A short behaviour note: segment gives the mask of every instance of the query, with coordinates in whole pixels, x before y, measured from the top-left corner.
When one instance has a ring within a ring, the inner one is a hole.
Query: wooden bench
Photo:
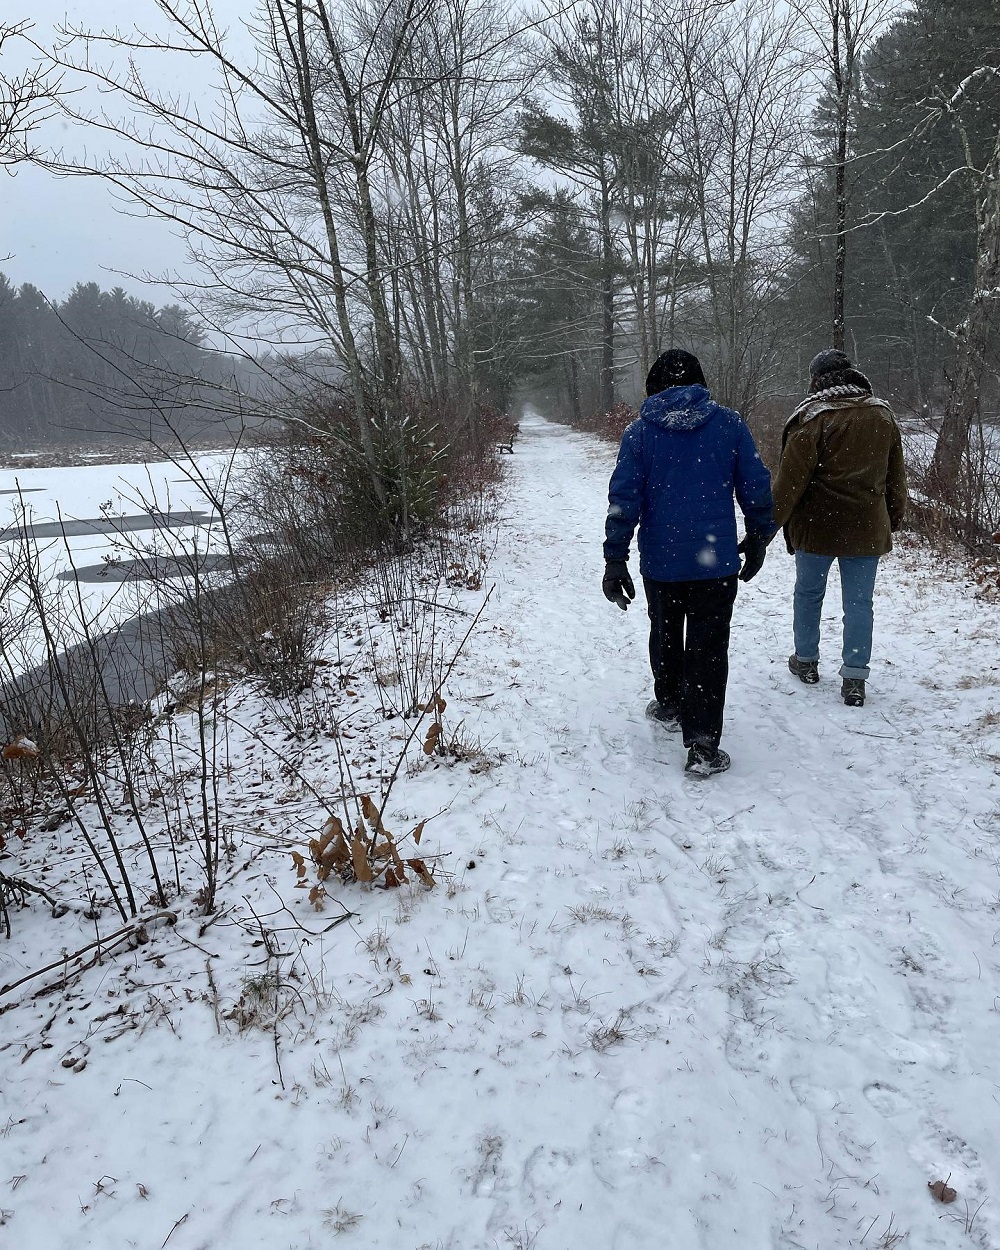
[[[514,442],[519,432],[519,424],[515,422],[505,421],[500,426],[497,446],[500,453],[513,454],[514,446]]]

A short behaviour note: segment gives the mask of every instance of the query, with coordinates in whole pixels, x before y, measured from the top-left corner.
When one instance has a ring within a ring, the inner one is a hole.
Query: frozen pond
[[[44,657],[44,645],[31,604],[31,568],[43,593],[60,647],[70,647],[86,633],[104,634],[137,617],[164,609],[178,580],[193,574],[222,573],[229,567],[216,501],[218,491],[223,493],[233,467],[231,454],[215,451],[177,462],[0,470],[0,588],[3,592],[0,644],[5,674],[25,670]]]
[[[182,512],[153,513],[107,518],[66,519],[61,521],[40,521],[6,528],[0,534],[0,541],[6,542],[15,541],[27,535],[37,539],[42,538],[79,537],[94,534],[126,534],[144,531],[154,531],[204,525],[212,521],[212,514],[205,512],[186,511]]]

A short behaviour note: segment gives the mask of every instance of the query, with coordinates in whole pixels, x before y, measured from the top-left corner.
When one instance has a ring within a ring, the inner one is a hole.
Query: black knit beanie
[[[670,349],[659,356],[652,366],[646,378],[646,396],[651,396],[674,386],[696,385],[707,386],[701,366],[696,356],[681,349]]]

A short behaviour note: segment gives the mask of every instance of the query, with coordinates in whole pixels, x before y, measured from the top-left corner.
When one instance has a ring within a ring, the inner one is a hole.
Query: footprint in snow
[[[864,1096],[876,1112],[885,1118],[889,1118],[900,1115],[911,1108],[912,1102],[908,1096],[894,1086],[883,1082],[875,1081],[866,1085],[863,1090]]]
[[[594,1127],[590,1142],[592,1167],[602,1183],[613,1189],[648,1182],[650,1173],[656,1171],[658,1183],[667,1184],[669,1177],[665,1160],[668,1144],[668,1129],[647,1094],[637,1089],[626,1088],[617,1094],[605,1120]]]
[[[841,1092],[814,1083],[805,1077],[792,1077],[789,1083],[793,1093],[799,1103],[815,1117],[818,1143],[825,1158],[834,1162],[849,1175],[858,1164],[865,1165],[871,1161],[873,1143],[860,1142],[853,1132],[854,1118],[852,1109]]]
[[[537,1207],[550,1207],[561,1200],[565,1186],[565,1179],[573,1169],[575,1162],[575,1154],[545,1146],[538,1146],[533,1150],[525,1165],[523,1183]]]

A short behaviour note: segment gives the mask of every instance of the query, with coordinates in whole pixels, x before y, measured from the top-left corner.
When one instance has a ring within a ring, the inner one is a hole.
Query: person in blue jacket
[[[770,475],[740,414],[712,401],[697,357],[675,348],[660,355],[649,372],[639,418],[626,428],[609,488],[603,593],[625,611],[636,593],[627,565],[630,541],[638,525],[639,567],[647,600],[650,629],[649,652],[655,696],[645,711],[653,718],[682,733],[688,754],[684,770],[703,777],[728,769],[731,757],[719,748],[723,725],[731,618],[739,580],[748,581],[760,570],[775,530]],[[746,537],[738,543],[734,496],[745,518]]]

